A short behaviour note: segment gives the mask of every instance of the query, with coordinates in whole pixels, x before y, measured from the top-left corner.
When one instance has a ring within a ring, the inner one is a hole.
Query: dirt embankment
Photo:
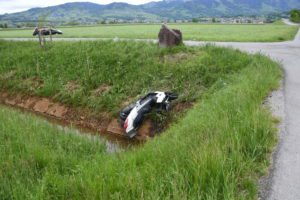
[[[120,125],[118,119],[112,117],[106,113],[101,113],[95,116],[90,111],[86,110],[73,108],[69,106],[56,102],[48,98],[39,97],[23,95],[19,94],[10,94],[6,92],[0,91],[0,103],[6,105],[24,110],[25,111],[37,114],[45,117],[52,120],[55,120],[62,124],[70,125],[74,125],[80,128],[88,129],[97,134],[103,134],[107,136],[116,136],[122,139],[127,138],[126,134],[124,130]],[[144,141],[154,136],[167,128],[169,123],[162,128],[161,125],[157,124],[150,119],[146,119],[140,128],[139,127],[138,133],[135,139],[139,141]],[[192,107],[194,103],[179,103],[173,108],[174,112],[178,113],[182,113]]]
[[[86,128],[90,130],[99,134],[103,134],[112,135],[125,138],[126,136],[124,131],[121,127],[117,119],[113,119],[109,114],[103,113],[96,116],[91,114],[91,112],[84,110],[75,109],[60,103],[55,102],[51,99],[39,97],[33,97],[19,94],[13,95],[6,92],[0,92],[0,103],[6,105],[22,109],[22,110],[38,114],[51,119],[55,119],[59,121],[64,124],[70,124],[75,125],[82,128]],[[151,120],[146,120],[140,128],[137,135],[136,139],[143,141],[155,135],[155,126]]]

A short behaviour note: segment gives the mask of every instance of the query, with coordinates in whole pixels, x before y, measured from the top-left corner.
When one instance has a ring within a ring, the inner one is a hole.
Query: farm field
[[[277,23],[274,24],[262,25],[232,25],[210,24],[206,25],[200,24],[170,24],[170,27],[179,29],[183,32],[184,40],[211,41],[228,41],[251,42],[271,42],[292,40],[298,30],[297,27],[293,27]],[[160,24],[150,25],[130,25],[127,24],[123,25],[104,25],[80,27],[60,27],[59,29],[63,31],[64,35],[55,37],[78,38],[113,38],[118,37],[118,38],[141,39],[156,39],[160,28]],[[0,38],[31,38],[33,30],[0,30]]]
[[[180,47],[169,49],[160,49],[154,44],[138,42],[114,42],[110,41],[78,42],[55,42],[42,51],[36,42],[10,42],[0,41],[0,89],[10,93],[47,97],[70,106],[89,109],[96,113],[106,112],[115,116],[123,103],[151,90],[170,90],[180,94],[179,102],[193,102],[194,106],[169,127],[164,133],[139,147],[113,154],[106,152],[104,142],[86,139],[75,134],[66,134],[60,129],[33,116],[0,106],[0,199],[7,199],[12,197],[17,199],[167,199],[257,199],[257,178],[266,173],[269,162],[268,157],[276,142],[276,135],[275,121],[268,109],[261,104],[270,91],[278,87],[282,72],[278,64],[261,55],[248,55],[236,50],[208,46],[200,47]],[[99,88],[106,88],[98,93]]]

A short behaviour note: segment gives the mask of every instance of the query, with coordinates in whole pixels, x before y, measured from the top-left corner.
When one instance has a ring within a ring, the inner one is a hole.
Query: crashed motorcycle
[[[125,129],[126,133],[129,138],[133,138],[137,135],[137,131],[140,126],[142,123],[146,115],[152,111],[154,108],[156,112],[169,111],[171,102],[177,99],[178,95],[174,93],[170,92],[162,92],[156,91],[158,92],[152,92],[141,98],[139,100],[123,109],[120,113],[120,118],[121,126]]]

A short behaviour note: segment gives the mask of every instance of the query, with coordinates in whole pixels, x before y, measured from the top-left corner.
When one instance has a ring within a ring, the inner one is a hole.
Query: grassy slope
[[[48,125],[33,117],[1,108],[0,113],[0,199],[7,199],[13,197],[20,199],[28,198],[35,199],[88,199],[92,198],[101,199],[247,199],[255,199],[257,191],[256,187],[257,175],[261,175],[268,163],[267,155],[275,144],[276,134],[272,120],[271,114],[262,107],[262,102],[268,93],[277,86],[280,78],[281,72],[277,64],[260,55],[249,56],[251,61],[241,68],[240,72],[221,78],[211,87],[187,115],[160,137],[156,138],[138,149],[108,156],[104,151],[103,145],[73,136],[66,136],[60,131]],[[216,59],[222,54],[227,57],[233,53],[242,58],[245,55],[232,50],[209,47],[215,54]],[[223,65],[231,65],[233,60],[229,60]]]
[[[114,114],[122,108],[122,103],[150,91],[162,90],[167,91],[174,91],[180,94],[180,101],[194,101],[218,79],[225,75],[239,70],[245,66],[251,61],[249,57],[243,54],[238,54],[233,51],[224,52],[224,50],[207,47],[198,47],[192,48],[180,47],[169,50],[157,48],[155,44],[123,42],[118,43],[109,41],[67,43],[55,43],[54,46],[50,46],[43,52],[35,42],[0,42],[0,88],[12,91],[22,92],[28,94],[50,97],[58,101],[77,107],[89,108],[97,113],[102,112],[110,112]],[[110,90],[99,95],[95,95],[93,91],[104,85],[110,86]]]
[[[175,25],[171,25],[172,28],[176,28],[182,31],[185,40],[217,41],[224,41],[265,42],[291,40],[294,37],[297,31],[297,27],[293,27],[285,25],[215,25],[211,24],[207,25],[193,24],[177,24]],[[156,39],[161,25],[100,25],[102,26],[86,27],[82,27],[60,28],[64,33],[63,37],[70,37],[113,38],[117,37],[122,38],[129,38]],[[21,37],[32,37],[32,30],[2,30],[0,33],[0,38]]]

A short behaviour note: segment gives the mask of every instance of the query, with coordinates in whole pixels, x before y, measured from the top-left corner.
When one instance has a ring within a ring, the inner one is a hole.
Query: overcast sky
[[[106,4],[111,3],[116,1],[119,2],[126,2],[132,4],[141,4],[153,1],[154,0],[0,0],[0,14],[18,12],[26,10],[30,8],[37,7],[45,7],[50,6],[57,5],[69,2],[85,2],[87,1],[96,3],[101,4]]]

